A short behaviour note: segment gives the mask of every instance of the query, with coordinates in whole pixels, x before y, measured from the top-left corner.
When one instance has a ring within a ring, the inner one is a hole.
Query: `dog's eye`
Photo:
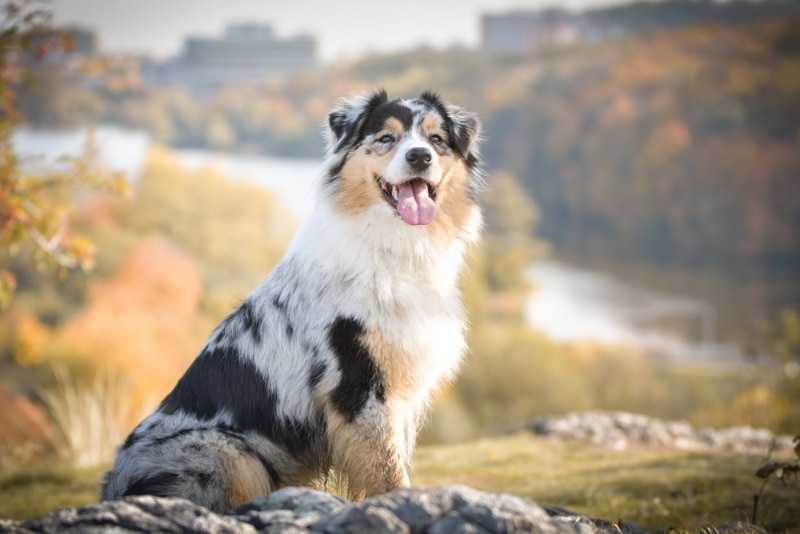
[[[384,134],[386,135],[381,136],[378,140],[379,143],[386,144],[392,143],[394,141],[394,137],[393,136],[389,134]]]
[[[429,140],[435,145],[441,145],[444,141],[443,139],[440,135],[436,134],[433,134],[429,136]]]

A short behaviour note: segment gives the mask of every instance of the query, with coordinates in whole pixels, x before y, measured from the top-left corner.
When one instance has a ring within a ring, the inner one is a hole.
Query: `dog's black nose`
[[[432,153],[427,148],[421,147],[417,147],[409,150],[406,154],[406,160],[415,170],[425,170],[430,164],[432,160]]]

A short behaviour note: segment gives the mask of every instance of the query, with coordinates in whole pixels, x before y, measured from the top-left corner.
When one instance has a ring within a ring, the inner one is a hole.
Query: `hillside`
[[[781,308],[800,308],[800,283],[794,275],[800,268],[800,32],[800,18],[787,14],[798,8],[796,1],[724,3],[675,1],[594,11],[587,15],[603,21],[615,20],[635,31],[623,39],[529,53],[493,55],[467,50],[436,51],[425,49],[399,54],[369,57],[347,64],[338,64],[261,85],[230,86],[202,101],[181,88],[143,87],[134,64],[118,60],[93,61],[80,72],[58,73],[47,67],[40,72],[40,91],[23,93],[20,104],[34,124],[46,126],[110,122],[148,130],[156,140],[174,146],[318,157],[324,146],[319,127],[335,100],[351,92],[384,85],[392,96],[409,96],[431,88],[482,116],[485,128],[484,153],[489,171],[507,171],[522,182],[542,212],[538,235],[551,243],[557,256],[668,290],[690,292],[721,309],[721,331],[728,340],[740,336],[740,330],[774,317]]]

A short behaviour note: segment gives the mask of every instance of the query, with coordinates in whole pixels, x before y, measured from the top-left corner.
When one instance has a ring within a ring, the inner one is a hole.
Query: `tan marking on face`
[[[446,240],[460,236],[472,219],[475,207],[475,203],[469,198],[468,191],[469,172],[464,162],[456,157],[442,157],[443,173],[443,179],[439,186],[436,200],[437,208],[436,216],[427,227],[430,236],[436,239]]]
[[[236,452],[237,456],[232,459],[232,464],[230,467],[230,483],[231,509],[250,501],[256,497],[263,495],[267,495],[271,490],[269,476],[259,461],[248,454]]]
[[[359,147],[355,153],[350,156],[340,172],[341,185],[336,197],[336,203],[343,212],[353,215],[361,214],[372,205],[385,201],[376,182],[377,177],[383,175],[395,154],[398,143],[394,145],[386,152],[381,152],[379,144],[372,143]],[[385,122],[382,130],[375,135],[379,138],[384,131],[399,135],[403,133],[403,125],[397,118],[389,117]]]
[[[357,152],[350,157],[340,172],[340,187],[335,197],[335,202],[341,211],[354,216],[361,214],[373,205],[384,201],[376,180],[377,176],[385,169],[391,159],[392,152],[382,155],[376,154],[373,150],[372,154],[366,154],[367,148],[362,146]]]
[[[437,131],[441,129],[441,123],[439,119],[434,115],[430,114],[425,117],[422,124],[423,131],[427,134]]]
[[[393,133],[403,133],[404,129],[402,122],[398,119],[394,117],[388,117],[384,124],[383,130],[387,130]]]

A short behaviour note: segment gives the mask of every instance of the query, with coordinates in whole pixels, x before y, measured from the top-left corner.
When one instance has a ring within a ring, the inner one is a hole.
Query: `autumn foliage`
[[[54,356],[87,363],[95,367],[109,369],[126,379],[121,385],[125,389],[115,393],[126,396],[134,408],[133,417],[151,408],[165,396],[199,349],[197,336],[193,330],[198,324],[198,305],[202,289],[198,271],[189,257],[176,245],[165,238],[155,236],[140,241],[124,260],[113,277],[108,280],[95,282],[90,285],[87,305],[82,313],[57,328],[52,340]]]
[[[98,267],[92,275],[76,273],[54,285],[41,275],[32,279],[18,262],[4,260],[23,282],[14,308],[0,318],[0,366],[20,378],[12,391],[4,394],[15,419],[1,422],[13,429],[24,425],[12,423],[27,413],[40,414],[40,433],[15,433],[13,450],[33,448],[40,454],[54,450],[77,463],[94,463],[107,459],[115,446],[142,416],[153,409],[169,391],[194,358],[217,322],[269,272],[282,254],[294,222],[269,193],[245,183],[232,181],[211,168],[187,172],[163,149],[155,148],[133,189],[133,199],[93,197],[77,215],[75,224],[99,244]],[[104,428],[104,451],[87,453],[90,444],[101,441],[91,437],[97,428]],[[41,397],[43,404],[21,404],[28,396]],[[55,314],[34,312],[59,309]]]

